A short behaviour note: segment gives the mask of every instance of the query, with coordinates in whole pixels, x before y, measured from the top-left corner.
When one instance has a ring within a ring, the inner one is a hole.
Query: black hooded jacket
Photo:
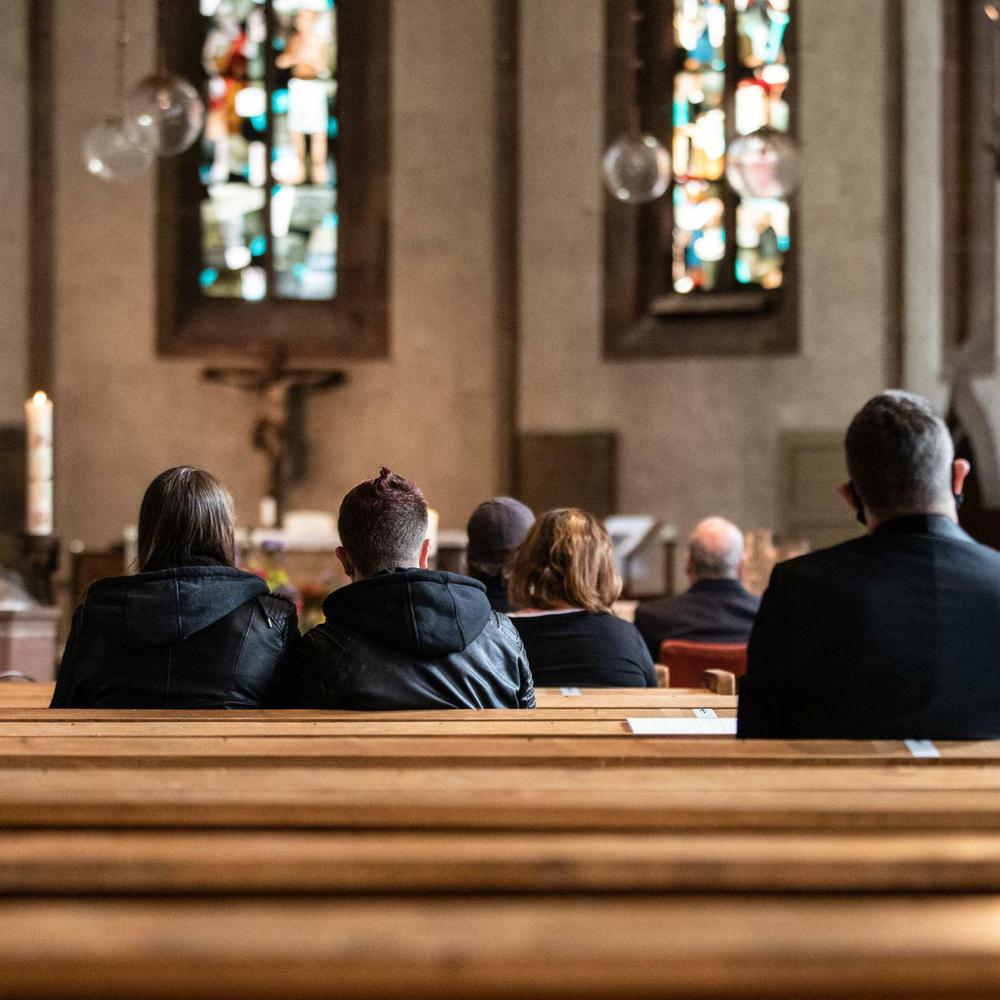
[[[281,699],[282,672],[298,637],[296,611],[290,600],[270,594],[264,581],[252,574],[213,563],[101,580],[89,587],[83,604],[75,612],[51,707],[138,708],[181,708],[190,709],[267,707]]]
[[[326,621],[303,636],[292,677],[292,702],[295,706],[363,710],[533,708],[535,703],[532,679],[523,645],[510,620],[492,610],[484,586],[478,581],[452,573],[414,569],[401,569],[353,583],[330,594],[324,603]]]

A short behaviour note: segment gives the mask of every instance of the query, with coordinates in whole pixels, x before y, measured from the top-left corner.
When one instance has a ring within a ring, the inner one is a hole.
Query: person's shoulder
[[[772,580],[775,575],[784,578],[802,575],[811,575],[816,572],[823,573],[849,560],[854,556],[862,553],[871,546],[871,535],[862,535],[857,537],[776,563],[772,572]]]
[[[267,609],[275,613],[271,617],[282,616],[286,616],[296,612],[296,607],[293,601],[285,595],[273,591],[250,600],[257,600]]]
[[[521,634],[512,619],[506,614],[493,610],[484,630],[493,640],[517,650],[523,649]]]
[[[636,625],[610,612],[593,612],[589,611],[584,613],[580,620],[580,629],[615,637],[617,639],[635,639],[642,643],[641,637]]]
[[[283,627],[292,622],[297,622],[297,611],[295,605],[287,596],[271,592],[251,599],[251,602],[258,602],[266,617],[273,623]]]
[[[341,624],[337,624],[328,619],[303,632],[300,641],[300,648],[305,654],[326,655],[332,652],[344,650],[356,640],[360,638],[360,634]]]
[[[996,566],[1000,566],[1000,551],[982,543],[963,531],[951,541],[956,544],[956,550]]]
[[[987,581],[1000,591],[1000,552],[967,536],[963,538],[953,540],[949,550],[949,564],[960,572],[971,574],[978,580]]]
[[[635,616],[636,623],[645,620],[654,620],[666,616],[684,604],[688,591],[679,594],[643,601],[636,607]]]

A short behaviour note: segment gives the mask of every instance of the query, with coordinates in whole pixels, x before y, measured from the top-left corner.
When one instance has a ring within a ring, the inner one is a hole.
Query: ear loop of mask
[[[858,522],[863,525],[867,525],[867,520],[864,511],[863,503],[852,480],[848,484],[848,488],[855,511],[855,515]],[[964,492],[958,493],[953,493],[956,511],[960,510],[965,500]]]
[[[853,480],[848,482],[847,486],[855,511],[856,520],[863,525],[867,525],[867,520],[864,511],[864,507]]]

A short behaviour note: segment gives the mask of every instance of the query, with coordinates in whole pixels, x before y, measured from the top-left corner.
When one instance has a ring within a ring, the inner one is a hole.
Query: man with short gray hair
[[[744,560],[744,535],[735,524],[721,517],[714,516],[702,520],[693,531],[688,544],[687,573],[691,587],[683,594],[644,603],[636,609],[635,623],[646,642],[655,661],[659,660],[660,644],[668,638],[695,642],[738,644],[747,642],[760,600],[745,590],[741,582]]]
[[[956,458],[948,428],[925,399],[899,391],[886,391],[869,400],[852,421],[844,443],[850,480],[839,489],[868,531],[863,537],[776,565],[751,636],[747,672],[740,685],[739,734],[747,738],[970,739],[1000,738],[1000,553],[974,542],[958,525],[957,511],[970,463]]]

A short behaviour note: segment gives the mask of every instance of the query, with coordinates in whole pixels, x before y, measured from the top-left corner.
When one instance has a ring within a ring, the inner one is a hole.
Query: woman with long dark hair
[[[253,708],[277,704],[281,697],[283,669],[298,637],[295,607],[285,598],[270,594],[264,580],[237,569],[232,500],[228,490],[208,472],[184,465],[161,473],[149,486],[141,504],[138,529],[138,571],[135,575],[103,579],[89,587],[83,604],[75,612],[51,707],[164,708]]]

